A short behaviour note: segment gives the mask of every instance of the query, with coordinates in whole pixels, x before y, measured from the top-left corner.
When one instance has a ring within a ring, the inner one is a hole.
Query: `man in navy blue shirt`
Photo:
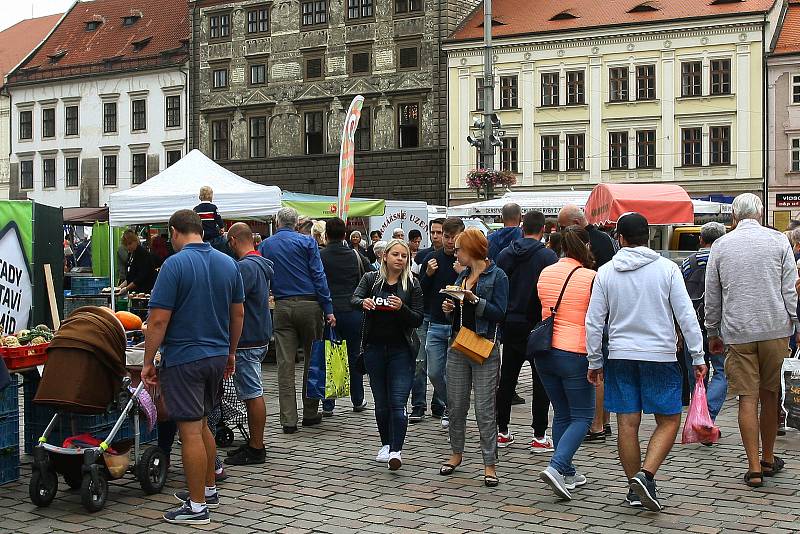
[[[272,334],[272,322],[269,306],[270,283],[273,275],[272,262],[255,251],[252,228],[242,222],[232,225],[228,232],[228,245],[239,260],[238,265],[243,280],[245,296],[244,309],[245,313],[242,333],[236,353],[236,371],[234,375],[234,382],[238,398],[246,404],[249,442],[230,453],[225,461],[226,465],[248,465],[265,463],[264,429],[266,418],[266,411],[263,395],[262,366]]]
[[[273,262],[274,276],[272,290],[275,299],[274,320],[280,411],[280,418],[284,433],[290,434],[296,432],[298,420],[295,379],[295,359],[299,346],[304,350],[303,394],[303,426],[317,425],[323,420],[319,410],[319,400],[306,398],[306,386],[312,342],[323,337],[323,314],[332,327],[336,324],[331,297],[317,245],[313,238],[295,231],[298,219],[298,212],[291,208],[282,208],[276,215],[277,232],[261,244],[259,250],[263,256]]]
[[[500,252],[507,247],[513,242],[523,238],[522,231],[520,227],[522,216],[521,207],[515,203],[506,203],[502,209],[502,218],[504,227],[491,233],[488,237],[489,246],[488,259],[495,261]]]
[[[193,210],[179,210],[172,215],[169,222],[172,243],[177,253],[167,259],[161,268],[151,295],[142,378],[150,387],[160,383],[166,409],[171,419],[177,422],[182,442],[182,458],[188,490],[175,493],[183,505],[164,514],[164,519],[170,523],[189,524],[209,524],[208,505],[219,505],[215,479],[216,444],[207,423],[207,417],[218,402],[222,376],[230,376],[235,370],[235,354],[242,328],[244,295],[242,279],[234,260],[203,242],[203,226],[200,218]],[[153,363],[156,352],[161,349],[161,368],[157,374]]]

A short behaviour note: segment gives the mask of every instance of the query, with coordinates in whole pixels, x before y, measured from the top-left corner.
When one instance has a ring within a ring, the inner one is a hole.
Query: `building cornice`
[[[690,37],[706,37],[714,35],[729,35],[737,33],[747,39],[746,32],[762,32],[762,24],[751,22],[720,25],[684,30],[672,28],[653,31],[645,31],[638,33],[613,33],[603,36],[591,35],[584,32],[573,32],[562,34],[558,37],[551,35],[531,35],[522,37],[506,38],[497,38],[493,44],[496,52],[533,52],[537,51],[590,46],[594,47],[660,40],[669,41],[676,39]],[[483,55],[483,44],[478,42],[469,42],[442,46],[450,57],[470,57]]]

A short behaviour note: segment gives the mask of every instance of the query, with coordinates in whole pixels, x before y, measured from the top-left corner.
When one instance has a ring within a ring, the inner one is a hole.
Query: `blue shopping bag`
[[[349,365],[346,341],[339,339],[334,329],[326,326],[322,340],[314,341],[312,346],[306,390],[307,398],[324,399],[332,399],[350,396]]]
[[[311,356],[310,354],[306,388],[306,394],[307,398],[320,399],[325,399],[326,372],[325,355],[325,336],[320,340],[316,340],[312,343]],[[327,327],[324,334],[328,334]]]

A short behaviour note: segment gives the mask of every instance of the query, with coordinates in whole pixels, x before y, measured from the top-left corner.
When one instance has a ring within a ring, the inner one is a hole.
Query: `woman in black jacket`
[[[351,300],[353,306],[364,310],[364,333],[362,341],[365,367],[369,376],[375,404],[375,416],[382,443],[375,461],[387,463],[390,470],[398,470],[402,464],[401,453],[408,425],[406,407],[414,378],[415,358],[420,345],[415,331],[423,322],[423,295],[419,284],[410,272],[410,250],[404,241],[393,239],[386,247],[380,271],[364,274]]]

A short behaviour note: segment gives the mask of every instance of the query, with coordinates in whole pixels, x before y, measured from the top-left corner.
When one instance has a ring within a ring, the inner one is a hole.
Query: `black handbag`
[[[528,357],[535,357],[536,353],[552,349],[552,340],[555,316],[560,306],[564,293],[571,278],[575,272],[581,268],[580,266],[572,270],[566,279],[555,306],[550,308],[551,314],[549,317],[539,322],[533,329],[528,336],[526,353]]]

